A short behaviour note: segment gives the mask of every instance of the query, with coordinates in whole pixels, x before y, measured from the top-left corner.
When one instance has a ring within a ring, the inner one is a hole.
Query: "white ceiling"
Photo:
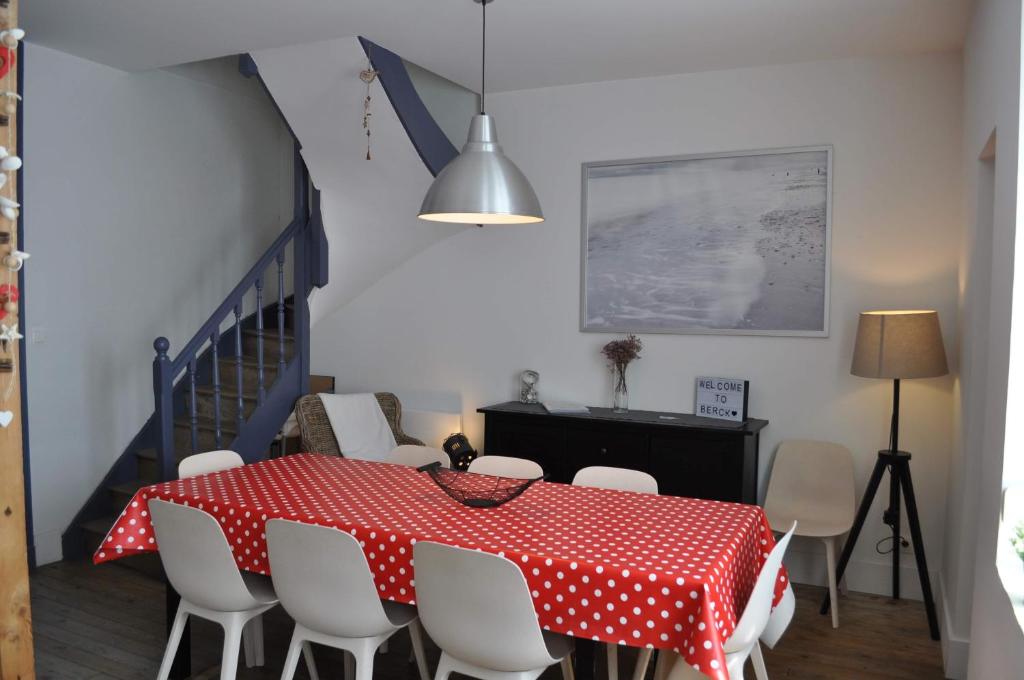
[[[489,90],[500,91],[615,79],[847,57],[954,50],[962,44],[972,0],[498,0],[489,7]],[[360,34],[443,76],[475,89],[479,81],[479,6],[468,0],[31,0],[22,5],[22,24],[35,42],[124,69],[146,69],[254,50]]]

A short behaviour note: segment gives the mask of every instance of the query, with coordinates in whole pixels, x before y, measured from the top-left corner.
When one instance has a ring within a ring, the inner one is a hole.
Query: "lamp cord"
[[[489,0],[483,0],[482,4],[482,57],[481,62],[482,66],[481,79],[481,88],[480,113],[485,115],[486,79],[486,7]]]

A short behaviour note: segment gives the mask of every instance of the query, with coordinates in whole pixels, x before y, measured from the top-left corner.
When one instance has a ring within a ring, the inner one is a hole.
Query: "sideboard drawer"
[[[580,469],[590,466],[603,466],[647,470],[649,466],[649,437],[646,433],[599,427],[590,429],[574,428],[567,428],[568,471],[571,478]]]
[[[565,458],[566,438],[565,429],[556,425],[512,417],[489,420],[485,434],[485,449],[487,454],[494,454],[530,459],[541,465],[550,481],[567,482],[568,471]]]
[[[744,449],[742,439],[732,435],[705,434],[701,433],[681,437],[673,435],[654,435],[651,440],[651,472],[658,480],[661,493],[681,496],[733,502],[757,502],[748,498],[744,488]]]

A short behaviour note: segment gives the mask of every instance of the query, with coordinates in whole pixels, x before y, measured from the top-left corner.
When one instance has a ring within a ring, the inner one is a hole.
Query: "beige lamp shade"
[[[864,377],[898,379],[935,377],[947,374],[948,369],[937,311],[928,310],[901,310],[897,311],[871,311],[860,314],[851,371],[853,375]]]

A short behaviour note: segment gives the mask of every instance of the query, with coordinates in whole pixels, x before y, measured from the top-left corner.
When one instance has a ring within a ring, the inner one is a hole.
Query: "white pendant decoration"
[[[10,154],[6,147],[0,146],[0,170],[5,171],[14,171],[19,170],[22,166],[22,160],[18,156]]]
[[[9,411],[0,411],[0,427],[7,428],[13,420],[14,416],[13,412]]]
[[[0,43],[11,49],[17,49],[19,41],[23,40],[26,34],[24,30],[19,28],[13,28],[0,32]]]
[[[19,215],[20,204],[18,202],[4,196],[0,196],[0,213],[9,220],[16,221]]]
[[[0,97],[3,97],[5,101],[3,108],[5,113],[9,115],[13,115],[17,113],[18,103],[23,98],[16,92],[4,91],[0,93]]]
[[[17,250],[12,250],[10,254],[4,256],[2,261],[4,266],[10,270],[15,272],[20,270],[24,266],[24,261],[30,258],[30,254],[29,253]]]
[[[18,324],[14,323],[13,325],[9,326],[5,324],[0,324],[0,329],[3,329],[0,333],[0,345],[5,353],[8,351],[10,343],[15,343],[23,338],[24,336],[18,332]]]

